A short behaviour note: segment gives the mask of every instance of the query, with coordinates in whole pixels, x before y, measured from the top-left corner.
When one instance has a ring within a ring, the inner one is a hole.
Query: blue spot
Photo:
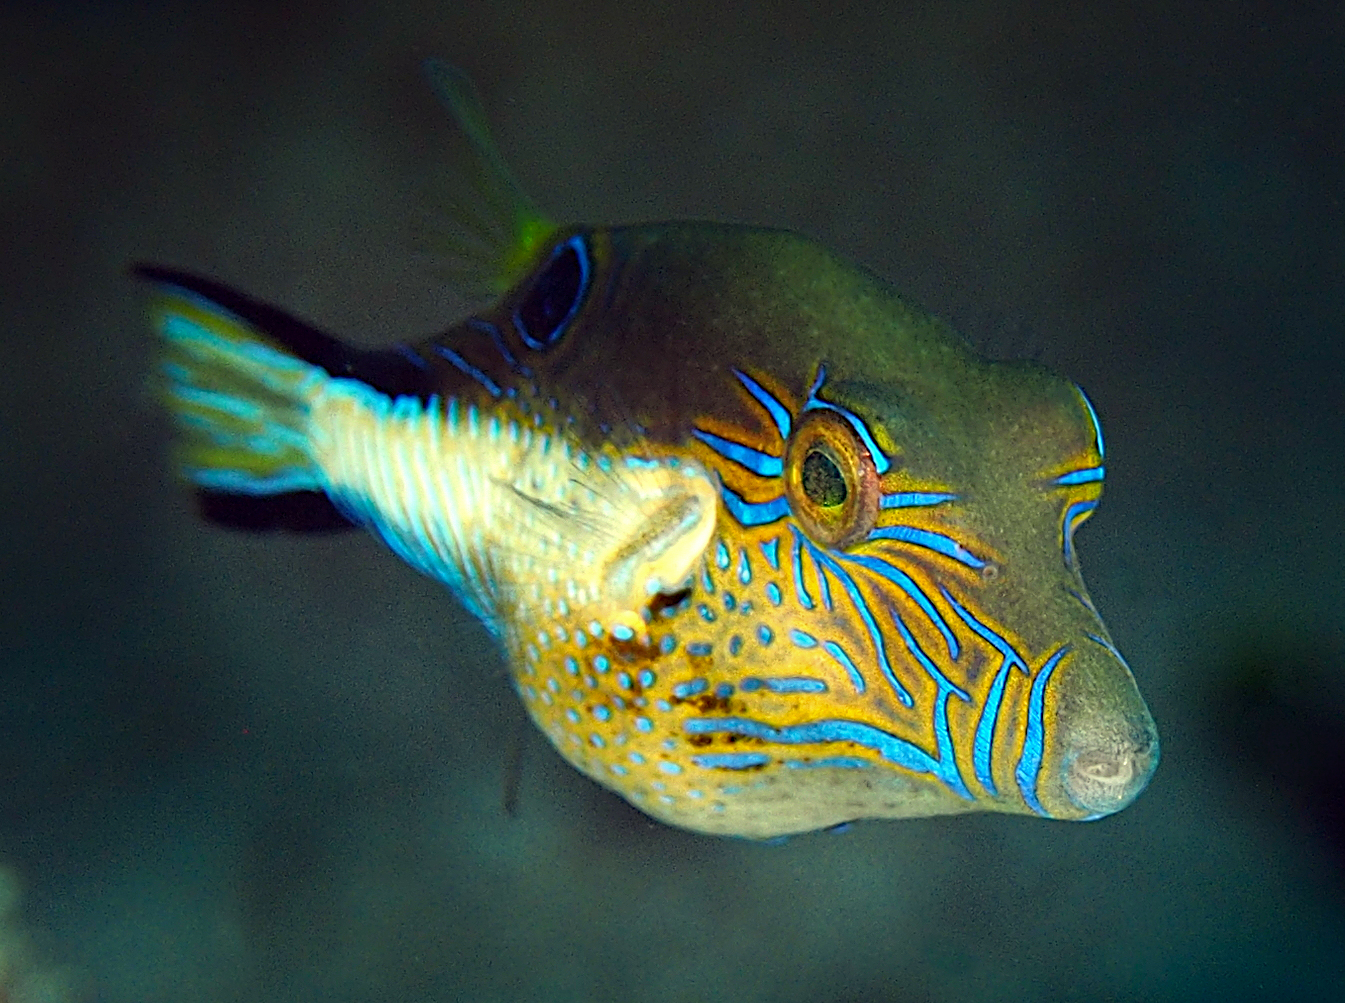
[[[634,632],[629,626],[622,624],[612,626],[611,633],[614,638],[619,641],[630,641],[634,636]]]
[[[692,642],[687,644],[686,649],[687,653],[692,656],[708,656],[712,653],[713,647],[711,643],[707,642]]]
[[[708,682],[703,678],[697,678],[692,680],[676,684],[673,688],[673,697],[680,699],[685,699],[705,691],[708,687]]]
[[[652,732],[653,725],[649,718],[641,716],[635,718],[634,725],[637,731],[644,733]]]
[[[665,655],[673,652],[677,645],[676,639],[673,635],[669,634],[664,636],[660,641],[660,652]]]
[[[715,621],[716,617],[715,613],[704,604],[700,604],[698,607],[698,612],[705,622],[711,622]]]
[[[733,685],[726,682],[720,682],[715,689],[715,696],[720,699],[726,699],[732,695],[734,691]]]
[[[799,629],[791,629],[790,634],[791,641],[797,646],[804,649],[816,647],[818,643],[817,639],[811,635]]]
[[[630,675],[624,671],[617,674],[617,679],[618,685],[627,690],[631,689],[632,685],[632,681]]]
[[[730,564],[730,553],[725,543],[722,539],[717,543],[716,554],[716,564],[722,570],[727,570]]]
[[[740,554],[738,572],[738,577],[741,584],[746,585],[750,584],[752,577],[752,572],[748,555],[746,548],[740,548]]]
[[[662,772],[671,775],[676,775],[682,773],[682,767],[678,764],[674,762],[664,760],[659,762],[658,767]]]
[[[592,663],[595,671],[601,674],[606,673],[610,667],[610,662],[607,656],[603,655],[598,655],[593,658]]]
[[[638,752],[633,751],[629,753],[628,758],[630,762],[636,765],[641,765],[645,764],[646,760],[644,756]]]
[[[726,611],[731,612],[736,608],[736,598],[730,593],[725,592],[723,596],[723,604]]]
[[[590,734],[590,740],[591,744],[598,748],[605,748],[606,744],[605,739],[600,735],[596,733]]]
[[[763,624],[757,627],[757,637],[760,643],[764,646],[771,644],[773,640],[773,632],[769,626]]]
[[[767,584],[767,596],[772,605],[777,607],[781,605],[782,601],[782,595],[779,587],[774,581]]]
[[[578,724],[581,720],[580,716],[576,710],[572,708],[568,708],[566,711],[567,718],[573,723]]]
[[[779,541],[779,537],[774,537],[768,540],[764,541],[760,544],[763,555],[772,569],[778,571],[779,569],[779,557],[778,553]]]
[[[672,707],[668,700],[664,699],[660,699],[656,701],[656,708],[663,712],[671,712]]]
[[[579,673],[577,661],[573,657],[567,656],[564,662],[567,673],[573,676],[577,677]]]
[[[656,680],[655,673],[648,669],[639,671],[638,680],[642,688],[648,689],[653,686]]]
[[[602,722],[606,722],[610,720],[611,716],[611,710],[605,705],[597,705],[592,712],[595,717]]]
[[[729,642],[729,652],[731,656],[737,656],[741,651],[743,644],[742,636],[734,635]]]

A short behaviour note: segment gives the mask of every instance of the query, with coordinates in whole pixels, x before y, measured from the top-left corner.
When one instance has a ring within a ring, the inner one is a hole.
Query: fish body
[[[660,820],[697,831],[764,839],[872,817],[913,817],[985,809],[1072,820],[1103,817],[1133,801],[1158,763],[1158,735],[1130,672],[1087,595],[1072,538],[1102,494],[1105,443],[1093,405],[1076,385],[1034,364],[985,361],[941,322],[911,306],[883,281],[793,233],[699,222],[599,228],[552,225],[518,194],[489,142],[471,87],[452,68],[432,63],[431,77],[474,145],[492,236],[473,261],[495,301],[438,335],[378,352],[360,351],[212,280],[156,266],[138,269],[158,287],[153,320],[164,341],[163,395],[185,434],[181,468],[216,521],[255,528],[368,527],[413,567],[444,582],[497,636],[529,714],[569,763]]]

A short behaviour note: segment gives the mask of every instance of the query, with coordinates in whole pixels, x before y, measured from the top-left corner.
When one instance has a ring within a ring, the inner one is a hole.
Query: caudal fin
[[[159,387],[181,433],[178,450],[181,475],[200,490],[202,513],[214,522],[245,529],[325,530],[353,525],[325,495],[323,474],[310,457],[307,426],[309,402],[331,375],[322,363],[335,364],[343,347],[337,340],[209,280],[152,266],[135,266],[134,273],[155,283],[157,290],[151,309],[152,324],[163,340]]]

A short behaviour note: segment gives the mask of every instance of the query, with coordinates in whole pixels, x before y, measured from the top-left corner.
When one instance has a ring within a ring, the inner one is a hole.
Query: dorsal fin
[[[559,228],[542,214],[519,187],[492,140],[483,107],[471,81],[463,71],[443,60],[427,59],[423,65],[429,84],[459,125],[470,151],[469,161],[451,174],[446,192],[422,230],[425,248],[462,294],[470,299],[494,299],[517,283],[534,262],[538,253]]]

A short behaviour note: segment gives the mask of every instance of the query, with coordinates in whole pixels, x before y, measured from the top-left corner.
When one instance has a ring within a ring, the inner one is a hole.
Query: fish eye
[[[534,351],[551,347],[559,340],[578,311],[588,287],[591,268],[589,252],[583,237],[577,234],[558,245],[536,276],[514,313],[514,324],[525,344]]]
[[[786,449],[784,478],[786,496],[795,517],[813,540],[826,547],[841,548],[866,537],[875,524],[880,506],[879,478],[871,455],[849,424],[834,412],[819,409],[807,413],[794,432]]]

